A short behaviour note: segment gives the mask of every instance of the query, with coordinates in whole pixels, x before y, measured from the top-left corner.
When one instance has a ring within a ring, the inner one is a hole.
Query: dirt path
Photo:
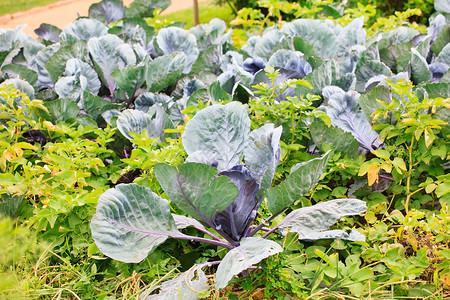
[[[51,4],[40,7],[33,8],[26,11],[0,17],[0,28],[14,28],[19,25],[27,24],[27,26],[24,30],[25,33],[35,37],[34,30],[39,27],[41,23],[48,23],[56,26],[62,29],[69,23],[73,22],[78,16],[78,14],[82,16],[87,16],[90,5],[101,0],[62,0]],[[187,9],[193,7],[193,0],[171,0],[172,4],[162,13],[163,15],[173,12]],[[124,5],[128,7],[133,0],[124,0]],[[199,0],[200,3],[208,0]]]

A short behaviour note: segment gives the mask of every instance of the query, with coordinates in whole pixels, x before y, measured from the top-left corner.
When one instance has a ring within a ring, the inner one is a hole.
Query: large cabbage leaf
[[[181,52],[176,52],[169,55],[165,55],[157,58],[146,65],[145,72],[145,76],[148,89],[152,92],[159,92],[173,84],[182,77],[185,68],[186,62],[186,55]]]
[[[276,242],[258,237],[250,237],[242,239],[239,247],[235,248],[226,254],[222,261],[219,265],[216,274],[216,289],[221,289],[226,287],[232,278],[253,265],[270,256],[274,255],[283,251],[282,247]]]
[[[199,55],[199,51],[196,40],[195,36],[178,27],[168,27],[160,30],[156,38],[157,43],[159,48],[167,55],[177,52],[183,52],[186,56],[186,63],[183,72],[187,74],[189,73],[193,65],[197,59]]]
[[[87,91],[95,95],[99,92],[101,85],[96,72],[92,69],[90,65],[75,58],[73,58],[67,61],[65,71],[62,77],[55,83],[55,90],[59,97],[64,98],[69,98],[77,102],[81,109],[83,107],[83,92]]]
[[[44,23],[42,23],[38,28],[34,30],[35,34],[45,41],[47,41],[55,43],[59,42],[59,37],[62,31],[62,30],[52,25]]]
[[[267,124],[257,129],[253,130],[250,134],[248,143],[244,151],[245,161],[245,165],[260,186],[260,190],[264,191],[270,187],[273,178],[280,159],[280,140],[282,132],[282,127],[280,126],[275,129],[273,124]]]
[[[332,147],[333,151],[339,152],[346,153],[353,157],[357,156],[359,145],[358,141],[349,133],[337,127],[332,126],[328,127],[324,122],[313,122],[309,127],[312,140],[313,140],[315,145],[322,151],[327,149],[327,145]]]
[[[372,130],[372,126],[359,106],[358,101],[360,95],[356,91],[346,92],[338,90],[329,95],[328,105],[323,107],[330,118],[333,125],[338,127],[352,134],[360,144],[360,145],[368,150],[374,150],[372,145],[378,137],[378,134]]]
[[[199,292],[209,288],[208,281],[205,274],[202,270],[202,268],[209,266],[209,263],[205,263],[201,264],[196,264],[187,271],[180,274],[174,279],[163,282],[161,285],[154,286],[148,290],[144,291],[140,296],[139,299],[144,300],[173,300],[177,299],[190,300],[195,300],[199,299]],[[157,294],[148,295],[158,289],[161,291]]]
[[[161,8],[159,9],[165,10],[170,5],[171,1],[169,0],[134,0],[126,11],[126,17],[128,18],[137,17],[139,18],[152,17],[154,16],[154,12],[155,10]]]
[[[366,202],[356,199],[336,199],[307,207],[297,209],[288,214],[284,219],[277,227],[280,228],[289,228],[289,232],[295,232],[299,233],[299,239],[312,240],[328,238],[336,239],[336,238],[352,240],[360,240],[365,241],[365,236],[355,231],[349,234],[342,230],[328,230],[336,221],[342,217],[361,214],[365,212],[367,208]]]
[[[299,37],[306,41],[313,46],[318,55],[323,58],[334,58],[338,50],[340,42],[335,33],[335,24],[329,20],[321,20],[299,19],[286,24],[281,28],[281,32],[285,33],[291,36]]]
[[[188,31],[196,37],[198,47],[201,52],[204,51],[214,45],[221,45],[227,42],[231,43],[231,29],[226,35],[225,32],[227,28],[224,21],[216,18],[215,18],[207,24],[199,24]]]
[[[182,139],[183,145],[188,155],[188,161],[200,162],[212,164],[216,165],[219,171],[224,171],[229,169],[236,165],[240,164],[243,157],[243,152],[247,144],[248,136],[250,132],[250,120],[244,107],[240,103],[233,102],[225,105],[214,105],[206,108],[197,113],[187,124]]]
[[[101,37],[107,34],[108,28],[104,24],[97,20],[93,19],[79,19],[71,23],[70,23],[65,27],[60,35],[60,40],[66,43],[71,44],[75,44],[76,41],[81,40],[87,41],[94,37]]]
[[[99,199],[96,213],[93,217],[90,225],[93,238],[98,248],[106,255],[116,260],[129,263],[137,263],[145,259],[150,252],[156,247],[162,243],[169,237],[181,237],[184,235],[178,231],[171,214],[168,201],[153,193],[151,189],[135,184],[121,184],[113,188],[106,191]]]
[[[106,22],[106,24],[113,22],[117,22],[125,17],[125,8],[121,0],[102,0],[101,2],[92,4],[89,8],[89,17],[95,19]]]
[[[225,176],[218,176],[218,171],[214,168],[207,165],[195,163],[188,163],[174,167],[164,164],[157,164],[154,168],[155,175],[162,188],[169,197],[178,207],[198,220],[204,222],[210,226],[213,226],[213,221],[217,213],[226,209],[234,200],[238,195],[238,188]]]
[[[278,214],[298,200],[312,189],[319,180],[323,173],[331,156],[332,152],[331,149],[321,157],[312,159],[305,162],[296,164],[292,169],[290,175],[282,182],[277,186],[273,187],[266,192],[267,205],[272,214]]]
[[[159,104],[152,107],[152,109],[147,112],[145,112],[138,110],[134,110],[128,109],[122,112],[122,114],[118,117],[117,122],[117,126],[120,132],[128,139],[133,141],[133,138],[130,134],[130,132],[140,134],[145,130],[147,131],[147,135],[151,138],[159,137],[164,140],[164,129],[173,128],[173,124],[169,117],[164,111]]]
[[[107,86],[112,98],[117,85],[113,78],[112,73],[114,70],[123,68],[127,65],[136,65],[136,57],[133,50],[129,44],[125,44],[120,38],[114,35],[108,34],[98,38],[96,37],[90,39],[87,44],[88,50],[96,66],[100,70],[99,74],[103,84]]]

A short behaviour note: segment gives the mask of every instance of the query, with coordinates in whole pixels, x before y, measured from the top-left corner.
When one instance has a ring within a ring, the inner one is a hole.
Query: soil
[[[38,28],[41,23],[48,23],[62,29],[68,24],[73,22],[78,16],[87,16],[90,5],[94,3],[100,2],[100,0],[63,0],[44,6],[33,8],[29,10],[4,16],[0,16],[0,28],[7,28],[11,29],[23,24],[27,24],[23,32],[37,38],[34,33],[34,29]],[[187,9],[193,7],[193,0],[171,0],[172,4],[162,13],[162,15]],[[123,0],[124,6],[129,6],[133,0]],[[200,3],[208,0],[198,0]]]

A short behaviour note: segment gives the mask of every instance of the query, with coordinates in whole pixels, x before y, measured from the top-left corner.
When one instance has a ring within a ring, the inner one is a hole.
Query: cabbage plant
[[[333,239],[364,240],[364,236],[356,231],[328,230],[340,217],[361,214],[366,210],[365,202],[355,199],[338,199],[291,211],[281,222],[260,234],[260,230],[281,214],[310,190],[319,180],[331,155],[330,150],[321,156],[294,166],[289,176],[277,186],[270,187],[280,158],[280,139],[283,128],[268,124],[250,131],[250,120],[243,105],[237,102],[210,106],[197,113],[186,125],[181,141],[188,155],[185,164],[174,166],[162,163],[154,167],[155,176],[168,198],[190,217],[170,213],[169,202],[147,187],[134,184],[120,184],[101,195],[96,212],[91,222],[92,235],[98,248],[106,255],[122,262],[137,263],[145,259],[149,253],[168,238],[174,238],[207,243],[230,249],[218,266],[215,287],[219,289],[226,287],[232,278],[263,259],[283,251],[278,243],[267,238],[274,232],[296,232],[301,240]],[[259,224],[254,224],[259,207],[264,200],[272,215]],[[162,286],[158,299],[162,299],[174,291],[167,286],[184,284],[184,279]],[[202,235],[196,236],[187,235],[180,230],[189,226],[195,227]],[[198,278],[202,278],[201,268],[207,264],[194,267],[198,274]],[[192,293],[192,290],[179,287],[178,292]]]

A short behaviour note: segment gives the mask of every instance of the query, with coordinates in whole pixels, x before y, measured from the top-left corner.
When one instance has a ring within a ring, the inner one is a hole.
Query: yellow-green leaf
[[[367,172],[368,182],[369,186],[372,186],[375,182],[378,183],[379,177],[380,166],[377,164],[378,165],[373,165],[369,166]]]
[[[372,151],[373,154],[380,158],[387,160],[389,160],[390,156],[390,154],[387,150],[379,149],[380,150],[376,150]]]
[[[433,183],[428,185],[427,185],[425,189],[426,193],[430,194],[432,192],[436,189],[437,185]]]
[[[392,162],[394,166],[399,173],[402,173],[407,171],[407,168],[405,163],[402,158],[396,156]]]
[[[425,144],[427,148],[432,144],[435,138],[435,137],[431,129],[429,128],[428,127],[425,131]]]

